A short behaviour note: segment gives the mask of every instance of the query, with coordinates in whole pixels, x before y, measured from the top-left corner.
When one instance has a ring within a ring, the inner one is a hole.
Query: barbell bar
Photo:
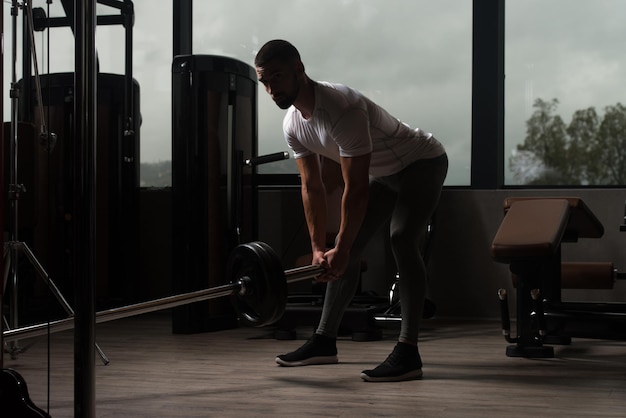
[[[95,313],[95,323],[101,323],[171,308],[226,296],[230,296],[234,308],[241,322],[246,325],[260,327],[276,322],[282,317],[286,306],[287,296],[287,288],[289,284],[317,277],[325,271],[324,267],[312,265],[283,270],[279,258],[269,245],[259,240],[239,245],[230,254],[227,267],[227,276],[231,279],[230,283],[215,287],[166,297],[130,305],[113,308]],[[3,338],[7,341],[30,338],[71,329],[74,327],[74,316],[66,318],[4,331]]]

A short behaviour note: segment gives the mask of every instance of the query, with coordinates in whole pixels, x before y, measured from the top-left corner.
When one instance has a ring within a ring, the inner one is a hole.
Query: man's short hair
[[[295,61],[300,61],[301,59],[298,51],[290,42],[283,40],[272,40],[264,44],[255,56],[255,67],[262,67],[272,60],[279,60],[284,62]]]

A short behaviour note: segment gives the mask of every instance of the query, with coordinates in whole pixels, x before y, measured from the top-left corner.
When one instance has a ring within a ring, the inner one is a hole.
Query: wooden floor
[[[355,417],[372,416],[409,417],[525,417],[534,416],[601,417],[623,417],[626,412],[626,343],[600,340],[574,340],[571,346],[557,347],[555,359],[506,358],[504,341],[496,321],[466,321],[428,320],[424,324],[420,349],[424,363],[423,380],[395,383],[366,383],[359,378],[360,370],[374,366],[384,359],[393,347],[396,330],[386,330],[383,340],[371,342],[354,342],[348,336],[338,341],[340,364],[283,369],[274,363],[275,356],[298,347],[312,330],[304,328],[296,341],[274,340],[271,328],[254,329],[248,328],[192,335],[172,335],[169,313],[161,312],[97,325],[97,341],[111,361],[106,367],[96,357],[96,416],[101,417],[245,417],[262,416],[285,417]],[[35,404],[55,417],[73,417],[73,331],[51,335],[49,385],[46,338],[41,338],[15,361],[5,356],[5,366],[17,370],[26,380],[31,398]]]

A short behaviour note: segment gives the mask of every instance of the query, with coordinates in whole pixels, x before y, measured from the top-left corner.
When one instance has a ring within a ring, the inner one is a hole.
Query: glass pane
[[[622,23],[626,10],[626,3],[620,0],[550,0],[506,1],[505,80],[505,145],[506,183],[510,185],[542,184],[547,185],[626,185],[626,109],[623,104],[624,96],[623,84],[625,73],[622,42],[626,37],[626,26]]]
[[[171,186],[171,151],[172,147],[171,122],[171,97],[173,46],[172,24],[173,18],[172,1],[134,0],[135,19],[133,35],[133,75],[140,87],[140,105],[142,120],[140,134],[141,186]]]
[[[48,31],[35,31],[33,35],[36,54],[35,59],[38,65],[39,74],[70,72],[74,72],[74,51],[75,39],[70,27],[55,27]],[[99,70],[105,73],[124,74],[124,29],[119,25],[112,26],[98,26],[96,37],[96,46],[98,54]],[[13,67],[12,60],[13,49],[12,44],[13,20],[11,14],[11,3],[4,3],[5,68],[4,75],[6,89],[10,85]],[[19,8],[16,27],[17,38],[16,63],[17,80],[22,79],[22,24],[25,14],[25,9]],[[65,18],[65,12],[61,4],[57,2],[47,5],[45,0],[33,2],[33,9],[44,9],[46,17],[55,18]],[[98,4],[97,11],[98,15],[120,15],[119,10],[104,6]],[[168,34],[167,39],[172,38]]]
[[[315,79],[344,83],[361,90],[396,116],[413,126],[433,132],[445,145],[449,153],[451,166],[446,185],[469,185],[470,176],[471,90],[471,50],[472,4],[465,0],[444,0],[436,2],[424,0],[395,0],[391,2],[376,0],[306,0],[287,2],[278,0],[250,1],[215,0],[194,2],[194,53],[230,56],[252,64],[255,53],[264,42],[273,38],[288,38],[300,49],[308,72]],[[140,85],[142,179],[148,163],[159,184],[141,182],[144,186],[169,184],[168,165],[171,159],[171,101],[172,7],[158,7],[150,0],[135,0],[134,51],[134,77]],[[73,71],[74,39],[68,28],[51,29],[49,55],[44,47],[47,41],[43,33],[35,33],[41,73]],[[259,96],[259,155],[286,150],[281,130],[282,113],[261,90]],[[108,27],[99,26],[96,34],[101,71],[123,74],[123,30],[120,26]],[[9,115],[8,87],[10,80],[10,5],[4,2],[5,20],[5,121]],[[284,164],[272,163],[260,167],[262,172],[297,172],[292,159]],[[52,2],[50,16],[64,16],[60,2]],[[113,9],[99,5],[98,14],[115,14]],[[32,5],[47,9],[46,1],[39,0]]]
[[[343,83],[360,90],[400,119],[411,125],[431,132],[444,143],[449,153],[451,166],[446,185],[468,185],[470,180],[472,2],[464,0],[427,1],[405,0],[384,1],[378,0],[305,0],[288,2],[279,0],[249,1],[216,0],[194,2],[193,51],[197,54],[209,54],[229,56],[253,65],[254,55],[266,41],[276,38],[287,39],[299,49],[308,74],[312,79]],[[260,155],[287,150],[281,128],[284,111],[280,111],[260,87],[258,103],[259,125],[259,151]],[[260,172],[297,172],[293,160],[258,167]]]
[[[149,0],[134,0],[135,18],[133,33],[133,75],[140,85],[140,108],[142,119],[140,134],[141,170],[141,186],[167,186],[171,184],[171,74],[172,52],[172,8],[170,0],[168,8]],[[34,33],[39,74],[74,72],[74,50],[75,40],[70,28],[63,27]],[[124,75],[125,69],[125,56],[124,29],[121,25],[101,26],[96,29],[96,43],[100,72]],[[12,35],[13,27],[10,2],[4,2],[4,93],[4,121],[11,120],[9,91],[12,74]],[[17,36],[16,66],[17,80],[22,79],[22,31],[23,9],[19,8],[16,28]],[[66,17],[61,2],[48,3],[44,0],[34,0],[33,8],[42,8],[51,18]],[[97,15],[120,15],[120,10],[97,4]]]

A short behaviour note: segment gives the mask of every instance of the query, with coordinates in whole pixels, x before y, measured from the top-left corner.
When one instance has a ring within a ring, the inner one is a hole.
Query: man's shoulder
[[[348,95],[352,95],[358,92],[344,84],[327,82],[328,81],[321,81],[317,82],[320,87],[320,90],[323,94],[336,97],[344,97]]]
[[[344,111],[355,106],[358,107],[364,105],[363,96],[356,90],[348,86],[343,84],[324,82],[318,82],[320,86],[320,91],[318,97],[321,101],[320,105],[330,111]]]

